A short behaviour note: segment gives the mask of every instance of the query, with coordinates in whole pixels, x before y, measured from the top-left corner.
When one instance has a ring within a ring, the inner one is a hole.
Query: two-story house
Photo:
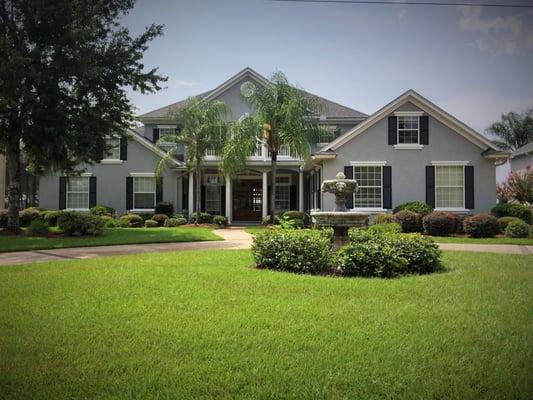
[[[281,210],[333,209],[333,198],[320,192],[321,181],[334,178],[339,171],[358,180],[360,188],[348,202],[350,209],[385,213],[398,204],[415,200],[424,201],[439,209],[467,212],[488,211],[496,202],[495,163],[507,158],[507,154],[496,148],[490,141],[414,91],[409,90],[370,116],[315,95],[324,107],[319,121],[330,129],[313,148],[312,156],[307,160],[301,160],[291,154],[289,149],[284,149],[278,157],[278,174],[276,180],[276,207]],[[194,177],[185,164],[184,154],[180,153],[158,180],[153,173],[163,153],[155,144],[163,134],[180,129],[168,117],[169,111],[184,106],[187,101],[183,100],[137,117],[144,126],[128,132],[124,138],[109,138],[114,151],[99,163],[88,166],[81,176],[66,177],[58,173],[42,177],[40,183],[40,205],[45,208],[85,210],[96,204],[108,205],[119,211],[152,212],[158,200],[172,202],[176,212],[192,213],[194,205]],[[266,147],[259,142],[256,151],[250,155],[242,175],[233,177],[222,176],[219,169],[219,156],[212,150],[206,155],[202,176],[201,193],[202,211],[227,216],[230,221],[259,221],[269,213],[270,161]],[[252,112],[245,96],[255,87],[269,84],[267,79],[251,69],[246,68],[213,90],[198,95],[207,100],[219,100],[227,103],[235,120]]]

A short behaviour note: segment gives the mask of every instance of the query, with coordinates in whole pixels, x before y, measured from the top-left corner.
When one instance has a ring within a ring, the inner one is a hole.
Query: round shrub
[[[157,221],[150,219],[145,221],[144,220],[144,224],[146,228],[154,228],[159,226],[159,223]]]
[[[114,208],[103,205],[97,205],[91,208],[90,208],[89,212],[94,215],[101,216],[112,216],[116,213]]]
[[[377,213],[374,219],[374,224],[379,224],[390,223],[394,222],[394,217],[392,214],[386,213]]]
[[[168,218],[168,219],[164,221],[164,227],[176,227],[182,225],[183,225],[187,222],[185,218],[177,216],[177,217],[172,218]]]
[[[32,221],[38,219],[42,218],[41,217],[42,210],[38,208],[34,207],[31,207],[24,209],[19,212],[19,221],[20,225],[24,227],[29,226]]]
[[[164,222],[170,218],[165,214],[154,214],[151,219],[152,220],[157,222],[159,226],[164,226]]]
[[[310,222],[310,215],[304,212],[293,210],[288,210],[282,214],[282,218],[285,218],[289,220],[298,220],[302,221],[305,226],[308,226]],[[298,224],[300,224],[299,221]]]
[[[385,223],[375,224],[369,227],[368,230],[370,232],[379,234],[388,233],[401,233],[401,225],[397,223],[393,222],[389,222],[391,223]]]
[[[498,218],[498,223],[501,234],[505,232],[505,230],[510,222],[514,222],[518,221],[519,222],[523,222],[520,218],[514,217],[500,217],[502,218]]]
[[[254,236],[252,247],[252,253],[257,267],[289,272],[319,274],[328,271],[331,254],[330,242],[331,243],[330,232],[327,230],[296,230],[280,229],[278,230],[265,230]]]
[[[172,203],[170,202],[158,202],[155,207],[155,214],[164,214],[170,218],[173,214],[174,208]]]
[[[497,219],[493,216],[489,214],[482,213],[477,215],[465,218],[463,225],[465,233],[472,237],[492,237],[499,232],[499,227]]]
[[[58,217],[61,215],[62,211],[54,210],[50,210],[46,211],[41,212],[41,218],[50,226],[56,226]]]
[[[48,232],[49,226],[45,221],[38,219],[36,219],[31,222],[26,230],[26,234],[30,236],[42,235]]]
[[[413,232],[421,232],[421,226],[420,215],[415,212],[407,210],[402,210],[395,214],[394,215],[394,221],[400,224],[402,228],[402,232],[406,233]]]
[[[120,227],[120,221],[117,219],[111,217],[108,219],[103,219],[105,224],[105,227],[109,228],[113,228]],[[129,225],[129,224],[126,220],[125,223]]]
[[[103,233],[105,223],[103,219],[90,213],[73,211],[66,211],[59,216],[57,223],[59,228],[63,231],[66,236],[72,236],[91,235],[96,236]]]
[[[403,210],[406,210],[414,212],[418,214],[422,217],[432,212],[433,211],[433,207],[423,202],[417,201],[411,201],[413,202],[408,202],[401,204],[394,208],[393,213],[395,214]]]
[[[531,227],[522,220],[517,221],[513,221],[509,222],[505,230],[505,236],[512,238],[525,238],[529,237]]]
[[[213,217],[213,223],[218,226],[223,227],[228,226],[228,221],[227,217],[221,215],[217,215]]]
[[[422,221],[423,223],[423,228],[425,233],[436,236],[447,236],[453,234],[457,231],[457,226],[459,222],[457,215],[449,212],[435,211],[423,217]]]
[[[135,214],[124,214],[119,219],[125,227],[140,227],[144,226],[144,222],[143,218],[139,215]]]
[[[531,224],[532,222],[532,210],[525,205],[517,203],[499,203],[494,207],[492,208],[491,213],[497,217],[505,217],[509,216],[519,218],[526,223]]]
[[[211,224],[213,220],[213,216],[211,214],[205,213],[200,213],[199,216],[198,223],[201,224]],[[196,223],[198,213],[193,213],[189,219],[189,223]]]

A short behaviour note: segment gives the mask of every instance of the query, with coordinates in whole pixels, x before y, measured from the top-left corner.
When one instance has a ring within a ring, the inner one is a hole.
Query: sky
[[[393,5],[276,2],[263,0],[195,0],[188,1],[138,0],[133,10],[121,21],[136,36],[152,23],[165,24],[164,35],[151,42],[144,61],[147,68],[157,67],[160,73],[169,77],[164,89],[154,94],[144,95],[130,91],[131,101],[141,114],[216,87],[247,66],[267,77],[278,70],[286,74],[290,82],[313,93],[366,113],[371,114],[408,89],[413,89],[481,133],[493,122],[509,111],[522,112],[533,106],[533,8],[523,9],[455,6],[445,7],[405,5],[399,0]],[[477,3],[533,4],[533,0],[468,0]]]

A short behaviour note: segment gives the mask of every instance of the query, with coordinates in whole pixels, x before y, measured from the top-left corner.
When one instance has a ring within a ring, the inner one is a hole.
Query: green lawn
[[[74,247],[87,246],[99,246],[120,244],[174,242],[206,241],[222,239],[209,228],[203,227],[177,227],[175,228],[108,228],[103,235],[95,237],[33,237],[21,235],[22,236],[0,236],[0,252],[45,249]]]
[[[18,399],[132,398],[187,399],[193,398],[294,399],[336,398],[357,399],[531,399],[533,383],[533,256],[501,255],[481,253],[444,253],[445,273],[388,280],[308,276],[252,269],[250,252],[226,250],[134,255],[0,268],[0,397]]]

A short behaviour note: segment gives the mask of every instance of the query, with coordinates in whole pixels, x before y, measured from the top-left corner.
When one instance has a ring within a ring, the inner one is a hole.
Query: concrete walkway
[[[222,237],[223,241],[190,242],[176,243],[133,244],[123,245],[102,246],[54,249],[0,253],[0,265],[24,264],[51,261],[75,259],[88,259],[103,256],[127,255],[141,253],[182,251],[191,250],[230,249],[249,249],[252,242],[252,236],[239,227],[216,230],[216,234]],[[508,254],[520,254],[524,255],[533,254],[533,246],[511,245],[473,244],[464,244],[446,243],[438,245],[442,250],[484,252]]]

